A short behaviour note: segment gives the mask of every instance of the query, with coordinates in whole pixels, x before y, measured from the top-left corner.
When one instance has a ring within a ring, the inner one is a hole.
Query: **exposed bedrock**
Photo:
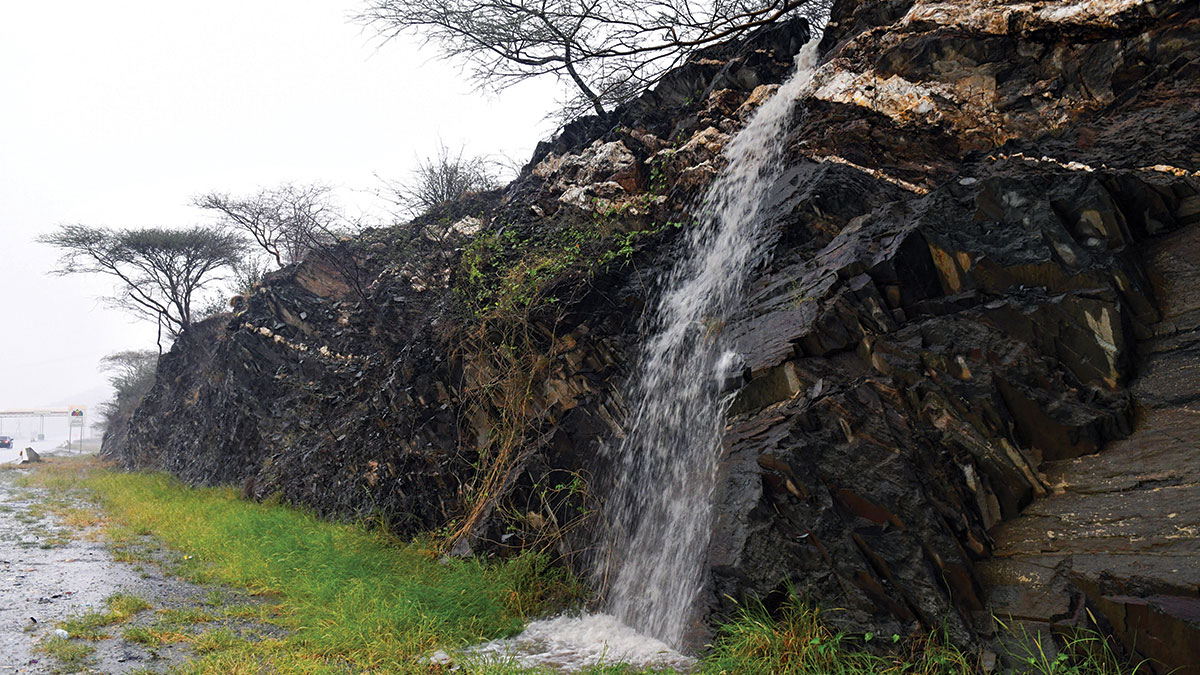
[[[720,382],[732,395],[709,559],[712,616],[731,611],[731,601],[756,596],[772,604],[794,586],[852,631],[919,633],[944,624],[953,638],[986,652],[1001,651],[1006,638],[991,616],[1059,632],[1090,614],[1161,672],[1200,673],[1200,5],[1184,0],[976,1],[840,0],[823,43],[810,98],[797,102],[788,137],[784,177],[772,189],[774,252],[747,290],[745,306],[726,320],[704,326],[736,343],[742,364]],[[610,117],[575,123],[540,148],[520,179],[503,191],[448,206],[417,223],[446,225],[447,238],[414,238],[409,228],[373,232],[348,246],[357,284],[334,261],[315,259],[276,274],[234,314],[197,326],[162,362],[155,390],[106,450],[131,466],[166,468],[193,482],[237,482],[252,496],[279,495],[335,517],[379,518],[403,534],[460,527],[459,553],[556,541],[568,560],[583,569],[611,473],[606,451],[627,413],[620,388],[632,367],[657,275],[678,257],[677,224],[721,167],[720,149],[785,76],[806,32],[800,22],[705,52],[649,94]],[[463,295],[479,278],[532,277],[531,258],[561,262],[532,302],[513,315],[496,314],[491,295]],[[540,351],[523,362],[530,380],[507,380],[501,367],[519,337]],[[457,310],[464,297],[488,297],[488,319]]]
[[[745,380],[733,404],[728,432],[725,489],[712,551],[715,603],[747,592],[781,597],[790,585],[839,613],[846,626],[870,625],[892,633],[947,623],[959,640],[1005,641],[990,617],[1013,617],[1039,629],[1080,625],[1090,609],[1136,653],[1163,668],[1196,668],[1200,561],[1196,554],[1195,440],[1187,406],[1200,386],[1190,355],[1198,176],[1197,109],[1197,12],[1181,3],[862,3],[843,3],[827,45],[836,45],[815,79],[818,103],[799,107],[790,174],[779,190],[781,245],[740,316],[729,325],[745,361]],[[983,80],[987,85],[978,105],[961,92]],[[858,199],[820,199],[852,185]]]
[[[1200,364],[1200,306],[1195,295],[1200,274],[1200,228],[1189,227],[1159,239],[1145,248],[1145,268],[1157,296],[1162,299],[1160,321],[1151,326],[1153,335],[1140,343],[1140,373],[1130,385],[1137,405],[1134,433],[1094,454],[1046,462],[1043,468],[1049,496],[1030,505],[1020,516],[995,528],[993,558],[980,564],[981,575],[990,590],[993,609],[1046,629],[1077,621],[1087,608],[1102,615],[1141,655],[1183,667],[1179,672],[1195,672],[1200,660],[1200,500],[1200,390],[1197,386],[1197,368]]]

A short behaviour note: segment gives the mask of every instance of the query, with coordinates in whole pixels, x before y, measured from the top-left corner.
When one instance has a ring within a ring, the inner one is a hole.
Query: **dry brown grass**
[[[56,512],[63,525],[77,529],[86,529],[98,527],[106,522],[106,520],[102,513],[97,509],[91,509],[83,507],[68,507]]]

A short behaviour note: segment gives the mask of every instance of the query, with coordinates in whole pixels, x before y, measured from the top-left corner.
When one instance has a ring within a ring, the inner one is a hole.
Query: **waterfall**
[[[665,291],[654,308],[648,325],[650,337],[645,344],[629,392],[631,414],[624,439],[611,449],[617,473],[605,510],[607,533],[603,543],[607,562],[599,568],[608,591],[606,610],[636,630],[678,648],[683,644],[705,581],[706,558],[712,521],[712,504],[725,412],[719,386],[730,357],[721,329],[739,303],[752,270],[765,261],[774,239],[764,210],[767,194],[782,171],[783,142],[796,99],[810,86],[818,40],[812,40],[797,55],[794,73],[725,147],[727,165],[708,190],[686,245],[686,254],[664,282]]]
[[[618,472],[604,511],[607,529],[601,543],[605,559],[598,567],[598,586],[608,589],[606,613],[559,617],[532,622],[521,635],[472,647],[465,654],[480,663],[502,663],[572,672],[598,664],[627,662],[637,667],[689,669],[693,661],[680,653],[703,588],[712,517],[712,503],[725,411],[719,386],[732,357],[720,333],[724,323],[737,306],[752,270],[766,259],[775,237],[763,212],[767,194],[782,172],[783,139],[795,102],[810,85],[819,42],[813,39],[797,54],[795,72],[726,146],[727,165],[708,191],[686,244],[686,255],[664,281],[665,292],[653,310],[648,325],[649,334],[628,393],[632,411],[623,440],[607,449]],[[433,661],[448,664],[452,657],[439,652]]]

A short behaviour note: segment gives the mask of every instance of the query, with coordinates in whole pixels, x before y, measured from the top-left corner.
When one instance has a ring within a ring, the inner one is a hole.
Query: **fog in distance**
[[[93,407],[110,395],[98,362],[106,353],[154,347],[156,328],[105,305],[101,298],[114,289],[107,277],[48,277],[58,254],[33,239],[68,222],[113,227],[183,226],[207,221],[208,215],[188,205],[193,195],[214,191],[248,193],[285,182],[322,182],[332,186],[349,211],[379,216],[378,178],[400,179],[441,143],[476,154],[503,154],[525,161],[538,140],[555,130],[545,118],[556,100],[553,82],[526,82],[497,97],[476,92],[456,65],[442,62],[412,38],[385,43],[349,19],[361,6],[351,0],[213,0],[203,3],[64,0],[53,3],[0,2],[0,283],[0,409],[81,405]],[[16,429],[16,422],[6,420],[0,435]]]

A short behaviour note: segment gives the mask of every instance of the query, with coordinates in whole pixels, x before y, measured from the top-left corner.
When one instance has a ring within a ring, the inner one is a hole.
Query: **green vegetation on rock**
[[[460,275],[456,290],[469,313],[477,318],[510,318],[513,313],[535,308],[540,303],[554,304],[560,301],[551,291],[557,284],[585,280],[598,272],[631,259],[639,242],[682,225],[677,222],[643,223],[636,206],[622,205],[603,208],[594,212],[592,221],[526,231],[513,227],[497,227],[475,236],[463,252]]]

